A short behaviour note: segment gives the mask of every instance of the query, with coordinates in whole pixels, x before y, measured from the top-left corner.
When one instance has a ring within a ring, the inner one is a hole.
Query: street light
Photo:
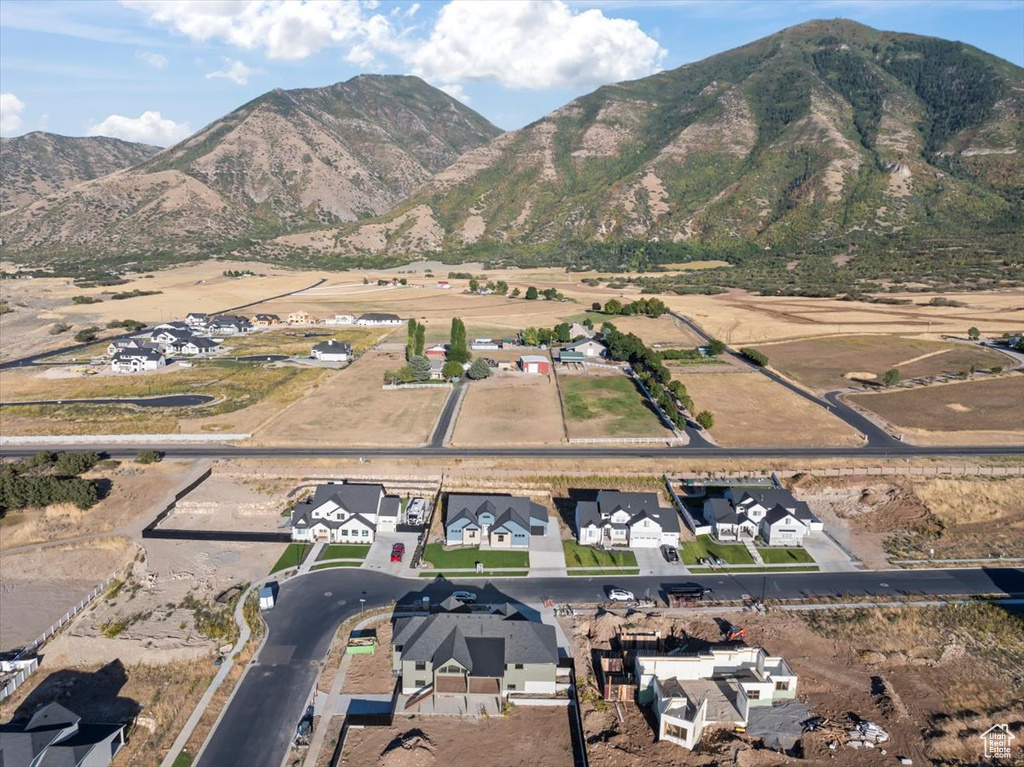
[[[364,606],[366,599],[361,597],[359,600],[360,604],[360,614],[361,616],[364,610]]]

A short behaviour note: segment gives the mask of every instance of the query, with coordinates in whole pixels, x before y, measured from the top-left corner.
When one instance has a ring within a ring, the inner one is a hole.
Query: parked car
[[[401,562],[403,558],[405,550],[405,546],[404,543],[395,543],[392,548],[390,560],[393,562]]]
[[[621,601],[626,602],[631,601],[635,601],[635,595],[631,591],[619,588],[611,588],[608,593],[608,598],[612,601]]]
[[[677,549],[670,545],[666,544],[661,547],[666,561],[672,563],[679,562],[679,557]]]
[[[460,602],[464,604],[474,604],[477,600],[477,596],[474,592],[462,591],[461,590],[453,592],[452,597]]]

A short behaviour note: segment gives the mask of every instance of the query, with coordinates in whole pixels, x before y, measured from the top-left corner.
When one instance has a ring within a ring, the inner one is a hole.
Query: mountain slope
[[[330,87],[268,92],[137,167],[83,184],[71,191],[49,197],[4,218],[4,236],[10,252],[68,257],[100,247],[113,253],[149,256],[160,251],[175,257],[234,247],[253,239],[382,214],[463,153],[498,135],[501,131],[474,112],[416,77],[360,76]]]
[[[79,183],[139,164],[160,151],[159,147],[107,137],[70,137],[44,132],[33,132],[14,138],[0,138],[0,212],[27,205],[51,194],[65,190]]]
[[[860,232],[886,234],[914,228],[997,227],[1020,219],[1024,192],[1024,70],[967,45],[930,38],[877,31],[853,22],[839,20],[804,24],[709,59],[636,81],[602,87],[521,130],[507,133],[462,157],[389,215],[366,225],[345,227],[319,244],[351,253],[422,249],[405,238],[412,218],[421,230],[438,232],[433,249],[471,245],[649,238],[803,246]]]

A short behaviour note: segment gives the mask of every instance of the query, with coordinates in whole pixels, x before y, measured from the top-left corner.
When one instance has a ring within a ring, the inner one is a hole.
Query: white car
[[[624,589],[614,588],[609,591],[608,597],[611,601],[622,601],[624,602],[635,601],[635,597],[632,592]]]
[[[451,594],[453,598],[465,604],[474,604],[477,600],[477,596],[475,593],[466,591],[456,591]]]

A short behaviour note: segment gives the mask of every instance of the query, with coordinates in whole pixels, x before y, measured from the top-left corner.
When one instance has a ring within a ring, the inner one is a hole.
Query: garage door
[[[531,526],[530,531],[531,535],[541,536],[545,534],[545,528],[542,526]]]

